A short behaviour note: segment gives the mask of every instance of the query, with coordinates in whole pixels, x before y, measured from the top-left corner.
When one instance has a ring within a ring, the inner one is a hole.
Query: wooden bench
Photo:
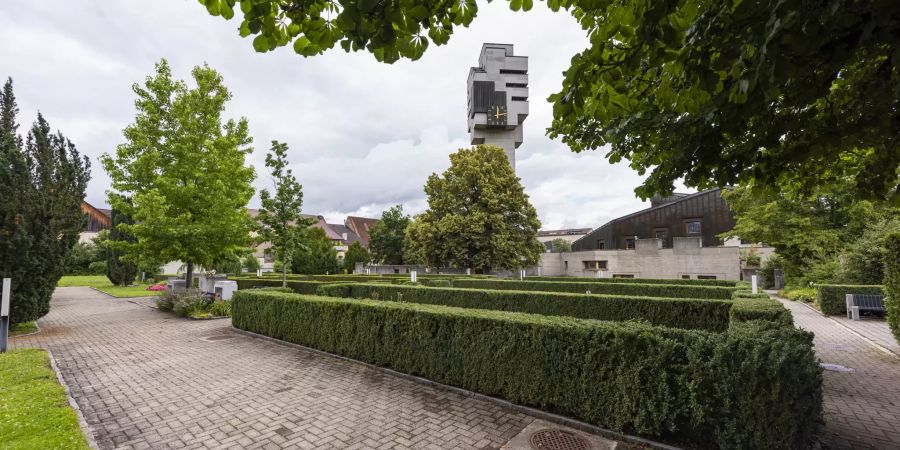
[[[885,312],[884,295],[866,294],[846,294],[847,317],[857,322],[860,318],[860,311]]]

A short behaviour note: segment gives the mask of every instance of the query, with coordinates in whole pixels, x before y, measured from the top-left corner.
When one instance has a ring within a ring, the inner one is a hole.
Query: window
[[[615,278],[634,278],[634,275],[632,274],[613,274],[612,277]]]
[[[691,278],[691,276],[689,275],[682,275],[681,278],[683,280],[690,280]]]
[[[527,83],[506,83],[506,87],[521,88],[526,88],[528,87]]]
[[[625,249],[634,249],[635,247],[635,238],[626,238],[625,241]]]
[[[273,263],[275,259],[274,254],[272,248],[269,248],[264,250],[264,262],[267,263]]]
[[[512,96],[511,99],[513,101],[527,101],[527,97],[516,96]]]
[[[701,220],[692,220],[686,222],[686,234],[689,236],[697,235],[701,234]]]
[[[597,243],[597,249],[604,250],[605,248],[605,241],[603,240],[598,240]]]
[[[583,268],[586,270],[607,270],[607,262],[605,259],[600,261],[583,261]]]
[[[527,70],[523,70],[505,69],[501,69],[500,68],[499,73],[504,74],[521,74],[525,75],[527,74]]]
[[[713,280],[717,279],[716,276],[712,275],[699,275],[698,274],[697,279],[702,280]]]
[[[659,239],[659,248],[663,248],[667,247],[668,239],[668,228],[662,228],[660,229],[655,229],[654,231],[656,239]]]

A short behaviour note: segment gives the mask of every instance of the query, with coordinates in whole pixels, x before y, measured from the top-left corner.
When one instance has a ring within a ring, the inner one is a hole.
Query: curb
[[[58,382],[63,388],[68,402],[70,406],[74,411],[77,417],[81,429],[85,436],[90,448],[95,450],[99,450],[99,447],[94,437],[93,429],[87,422],[80,408],[74,398],[72,397],[71,392],[68,386],[65,382],[57,364],[55,358],[50,350],[46,350],[50,360],[50,364],[56,375]]]
[[[489,396],[453,386],[440,383],[424,378],[396,371],[347,357],[326,352],[312,348],[233,327],[230,328],[236,333],[323,356],[329,357],[364,366],[404,379],[428,386],[484,401],[540,419],[584,432],[598,435],[603,437],[658,450],[682,450],[681,448],[665,444],[599,427],[567,417],[514,403],[498,398]]]
[[[849,327],[837,320],[823,313],[819,310],[810,306],[804,302],[798,302],[794,301],[794,303],[798,303],[832,322],[853,334],[872,346],[891,357],[900,360],[900,355],[876,342],[855,330]],[[786,299],[777,295],[772,295],[773,298],[789,302],[793,300]]]
[[[30,333],[17,335],[13,336],[8,336],[8,339],[13,339],[31,336],[39,334],[41,330],[36,320],[35,322],[35,326],[36,330]]]

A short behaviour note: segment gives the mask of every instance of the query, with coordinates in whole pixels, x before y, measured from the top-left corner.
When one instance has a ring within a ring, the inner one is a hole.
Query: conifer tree
[[[138,271],[137,264],[133,261],[123,259],[124,253],[122,248],[135,243],[135,238],[122,228],[117,225],[122,224],[132,224],[134,223],[130,216],[124,212],[118,209],[112,209],[112,224],[106,244],[107,269],[106,272],[107,277],[114,285],[125,286],[129,285],[135,280]],[[127,202],[127,198],[121,200]]]
[[[78,152],[74,145],[59,132],[55,133],[40,113],[24,141],[18,136],[16,117],[18,111],[10,79],[6,82],[0,97],[0,204],[0,277],[12,278],[12,297],[10,312],[10,323],[15,324],[34,320],[48,313],[50,298],[59,279],[63,274],[69,254],[77,242],[86,220],[81,208],[89,176],[90,161]]]

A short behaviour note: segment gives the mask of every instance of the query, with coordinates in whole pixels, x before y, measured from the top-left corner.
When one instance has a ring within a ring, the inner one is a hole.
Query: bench
[[[860,311],[868,311],[885,313],[886,309],[885,308],[884,295],[864,294],[846,294],[847,317],[857,322],[860,318]]]

